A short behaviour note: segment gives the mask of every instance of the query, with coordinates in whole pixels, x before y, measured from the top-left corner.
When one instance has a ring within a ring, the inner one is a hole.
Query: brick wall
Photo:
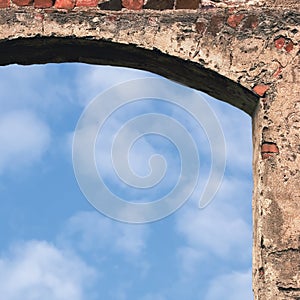
[[[237,6],[241,4],[249,3],[251,4],[259,1],[239,0],[165,0],[0,0],[0,8],[6,8],[20,6],[20,7],[27,6],[33,6],[36,8],[48,8],[53,7],[59,9],[71,10],[76,7],[97,7],[103,10],[118,10],[127,9],[131,10],[152,9],[156,10],[177,9],[195,9],[204,8],[204,9],[223,6]]]

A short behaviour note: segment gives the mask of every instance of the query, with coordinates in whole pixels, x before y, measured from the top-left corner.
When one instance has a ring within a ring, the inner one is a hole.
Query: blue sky
[[[222,185],[213,201],[204,209],[198,209],[198,199],[209,169],[209,150],[205,136],[200,127],[186,120],[185,114],[179,114],[199,146],[201,172],[198,188],[189,201],[173,214],[159,221],[141,225],[126,224],[107,218],[94,209],[81,193],[73,171],[72,160],[72,139],[77,122],[85,107],[92,99],[104,90],[127,80],[156,75],[136,70],[78,64],[47,64],[49,65],[24,67],[12,65],[0,69],[0,249],[0,296],[6,300],[64,299],[83,300],[103,299],[108,300],[138,299],[143,300],[174,300],[181,299],[227,300],[253,299],[251,288],[251,205],[252,183],[251,166],[252,150],[250,117],[233,107],[205,96],[222,125],[227,147],[227,165]],[[153,195],[169,190],[172,183],[176,182],[176,172],[180,169],[175,147],[163,139],[150,136],[139,141],[133,151],[131,162],[135,171],[143,177],[150,171],[145,166],[145,159],[156,152],[164,155],[170,169],[166,173],[162,189],[143,195],[143,199],[152,200]],[[136,194],[121,188],[114,180],[107,162],[99,158],[98,166],[105,174],[109,185],[127,198]],[[129,112],[139,113],[144,107],[135,107],[123,112],[113,118],[105,133],[108,140],[112,128],[120,123]],[[148,104],[158,112],[168,109],[154,101]],[[103,151],[100,137],[98,141],[99,153]]]

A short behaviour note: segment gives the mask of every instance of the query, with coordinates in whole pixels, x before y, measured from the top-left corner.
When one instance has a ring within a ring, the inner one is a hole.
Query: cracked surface
[[[253,284],[256,299],[300,300],[300,294],[300,172],[300,111],[299,70],[300,66],[299,55],[284,58],[284,47],[280,47],[275,59],[282,62],[287,60],[281,74],[282,78],[275,82],[272,93],[262,99],[253,120],[254,126],[254,184],[253,207],[254,235],[253,268]],[[276,145],[279,153],[273,153],[261,161],[258,156],[257,149],[266,142],[270,145]],[[264,271],[262,276],[260,270]]]
[[[120,50],[111,60],[107,59],[107,63],[146,69],[153,71],[190,86],[204,91],[213,96],[236,106],[249,114],[253,113],[257,103],[257,97],[245,89],[252,90],[256,84],[262,83],[270,86],[271,90],[275,89],[274,85],[282,76],[282,71],[288,63],[292,63],[299,50],[299,28],[300,18],[298,12],[264,8],[256,9],[249,7],[245,8],[225,9],[208,9],[205,13],[187,10],[173,11],[171,15],[168,11],[112,12],[89,9],[78,9],[68,13],[55,10],[39,10],[30,8],[0,10],[0,40],[2,51],[0,63],[5,64],[13,62],[17,59],[17,54],[11,55],[13,48],[18,49],[18,40],[23,43],[21,39],[39,37],[51,38],[52,46],[55,38],[73,39],[73,46],[77,54],[77,58],[68,56],[63,48],[55,57],[44,49],[43,56],[48,62],[73,60],[100,63],[106,60],[100,57],[92,59],[84,58],[76,47],[76,38],[79,44],[89,47],[90,41],[110,42],[121,49],[132,47],[127,52],[138,52],[135,62],[128,62]],[[163,67],[164,61],[172,58],[178,58],[182,60],[181,65],[187,64],[186,68],[192,70],[191,74],[185,72],[180,76],[182,70],[174,67],[170,75]],[[285,49],[278,50],[273,43],[278,36],[285,36],[293,46],[288,53]],[[18,62],[25,64],[37,62],[36,57],[36,50],[32,49],[31,55],[20,57]],[[152,67],[147,64],[144,59],[138,60],[142,55],[150,56],[154,49],[156,62],[151,62]],[[205,76],[206,72],[201,72],[201,68],[211,70],[209,78]],[[221,81],[225,82],[226,90],[222,89],[218,90]],[[232,29],[231,20],[233,16],[238,16]],[[151,50],[146,53],[141,50]],[[53,48],[47,50],[53,52]],[[48,43],[44,42],[45,48]],[[229,82],[226,78],[234,82]]]
[[[112,11],[87,8],[76,8],[69,12],[54,9],[14,8],[0,10],[0,65],[15,63],[25,64],[72,61],[132,67],[152,71],[191,87],[201,90],[242,110],[253,117],[253,142],[254,146],[253,161],[254,186],[253,197],[253,287],[256,300],[300,300],[300,91],[299,62],[300,44],[300,21],[299,2],[292,0],[285,1],[273,0],[271,1],[256,1],[255,7],[253,1],[221,1],[200,10],[166,10],[160,11],[148,9],[134,12],[126,10]],[[160,1],[152,1],[157,6]]]

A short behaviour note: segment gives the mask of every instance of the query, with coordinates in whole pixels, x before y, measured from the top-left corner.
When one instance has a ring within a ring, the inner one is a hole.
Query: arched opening
[[[134,68],[152,72],[170,79],[192,88],[202,91],[215,98],[230,104],[242,110],[248,114],[252,115],[258,102],[258,96],[242,86],[215,72],[205,68],[199,64],[162,53],[158,50],[149,50],[138,47],[134,45],[116,43],[107,41],[90,39],[63,37],[65,38],[43,37],[36,37],[32,38],[19,38],[11,40],[0,41],[0,65],[4,65],[15,63],[25,65],[45,63],[72,62],[80,62],[101,65],[108,65]]]
[[[205,210],[199,212],[192,206],[183,210],[181,216],[172,216],[153,225],[151,230],[138,226],[115,225],[93,211],[87,203],[80,202],[78,212],[70,213],[66,223],[59,223],[64,229],[49,234],[48,242],[36,227],[28,234],[19,231],[20,237],[26,242],[17,245],[8,255],[11,261],[18,260],[22,263],[27,260],[35,263],[41,274],[55,277],[57,269],[37,263],[33,253],[41,253],[41,261],[48,260],[55,265],[61,265],[64,273],[73,275],[69,280],[63,276],[57,278],[71,285],[78,285],[78,295],[84,299],[92,299],[93,295],[103,296],[107,299],[170,299],[198,299],[217,300],[230,288],[233,299],[242,295],[244,299],[251,299],[250,285],[251,277],[249,255],[251,256],[251,236],[250,203],[251,183],[249,184],[249,159],[246,163],[248,170],[235,174],[233,168],[243,162],[243,156],[251,153],[250,145],[243,154],[238,147],[245,136],[239,122],[249,117],[226,105],[222,106],[215,103],[218,115],[240,138],[229,147],[233,152],[230,157],[232,168],[228,172],[223,193],[227,193],[226,203],[220,197],[216,202],[216,206],[211,206],[205,215]],[[233,82],[215,73],[200,67],[195,64],[164,55],[158,51],[146,51],[127,45],[120,52],[120,45],[67,39],[49,39],[35,38],[30,39],[7,41],[1,45],[1,64],[5,65],[10,63],[27,64],[57,62],[84,62],[96,64],[106,64],[146,69],[207,93],[239,108],[250,114],[257,99],[252,93]],[[59,185],[59,192],[70,198],[74,197],[78,201],[75,182],[70,173],[71,167],[70,162],[58,161],[50,173]],[[39,182],[26,181],[20,190],[25,194],[26,189],[32,191],[37,184],[41,190],[35,194],[36,207],[42,210],[43,206],[40,200],[44,193],[48,203],[51,201],[51,190],[54,186],[42,180],[42,175]],[[62,86],[62,73],[53,83],[53,89],[57,91]],[[46,220],[47,212],[44,212],[43,232],[48,224],[55,223],[56,219]],[[249,197],[249,202],[237,208],[241,195]],[[65,166],[69,163],[67,174],[59,173],[61,163]],[[92,287],[101,284],[99,291],[91,290],[86,281],[92,282]],[[13,115],[15,120],[20,117],[30,121],[31,115]],[[79,111],[78,106],[70,117],[74,123]],[[151,243],[151,239],[155,242],[150,251],[144,256],[144,251]],[[64,286],[57,284],[53,290],[62,291]],[[100,231],[102,243],[94,243]],[[70,183],[74,190],[69,194],[66,189]],[[170,223],[176,230],[176,235],[170,232]],[[212,226],[211,220],[218,220],[218,226]],[[61,123],[63,117],[68,120],[67,115],[57,116]],[[246,135],[250,138],[250,120]],[[7,260],[3,260],[7,268],[11,266]],[[94,273],[102,267],[105,272]],[[102,273],[110,272],[110,279]],[[218,276],[214,276],[213,270],[218,270]],[[23,261],[19,252],[23,248]],[[63,75],[72,74],[71,69]],[[23,269],[13,269],[17,273]],[[200,250],[206,247],[205,254]],[[8,199],[9,191],[4,195]],[[70,87],[76,82],[69,82]],[[237,99],[244,99],[241,104]],[[41,124],[37,122],[37,126],[42,128]],[[42,174],[48,173],[44,168]],[[120,258],[122,252],[127,254]],[[53,216],[56,210],[52,207]],[[35,80],[41,75],[37,73]],[[63,92],[60,98],[67,94]],[[51,76],[50,70],[46,75]],[[243,183],[243,176],[247,177]],[[228,243],[224,237],[230,239]],[[111,252],[109,257],[107,249]],[[206,276],[210,281],[205,281]]]

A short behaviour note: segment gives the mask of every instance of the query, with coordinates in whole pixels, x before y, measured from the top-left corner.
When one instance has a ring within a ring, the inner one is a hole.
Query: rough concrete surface
[[[299,55],[300,45],[300,8],[298,0],[240,1],[149,0],[105,1],[79,0],[72,2],[65,1],[45,3],[51,8],[37,9],[37,1],[21,0],[16,1],[0,0],[0,30],[0,66],[14,63],[25,64],[74,61],[132,67],[151,71],[207,93],[240,109],[253,117],[253,174],[254,180],[253,203],[253,288],[256,299],[300,300],[300,109]]]

